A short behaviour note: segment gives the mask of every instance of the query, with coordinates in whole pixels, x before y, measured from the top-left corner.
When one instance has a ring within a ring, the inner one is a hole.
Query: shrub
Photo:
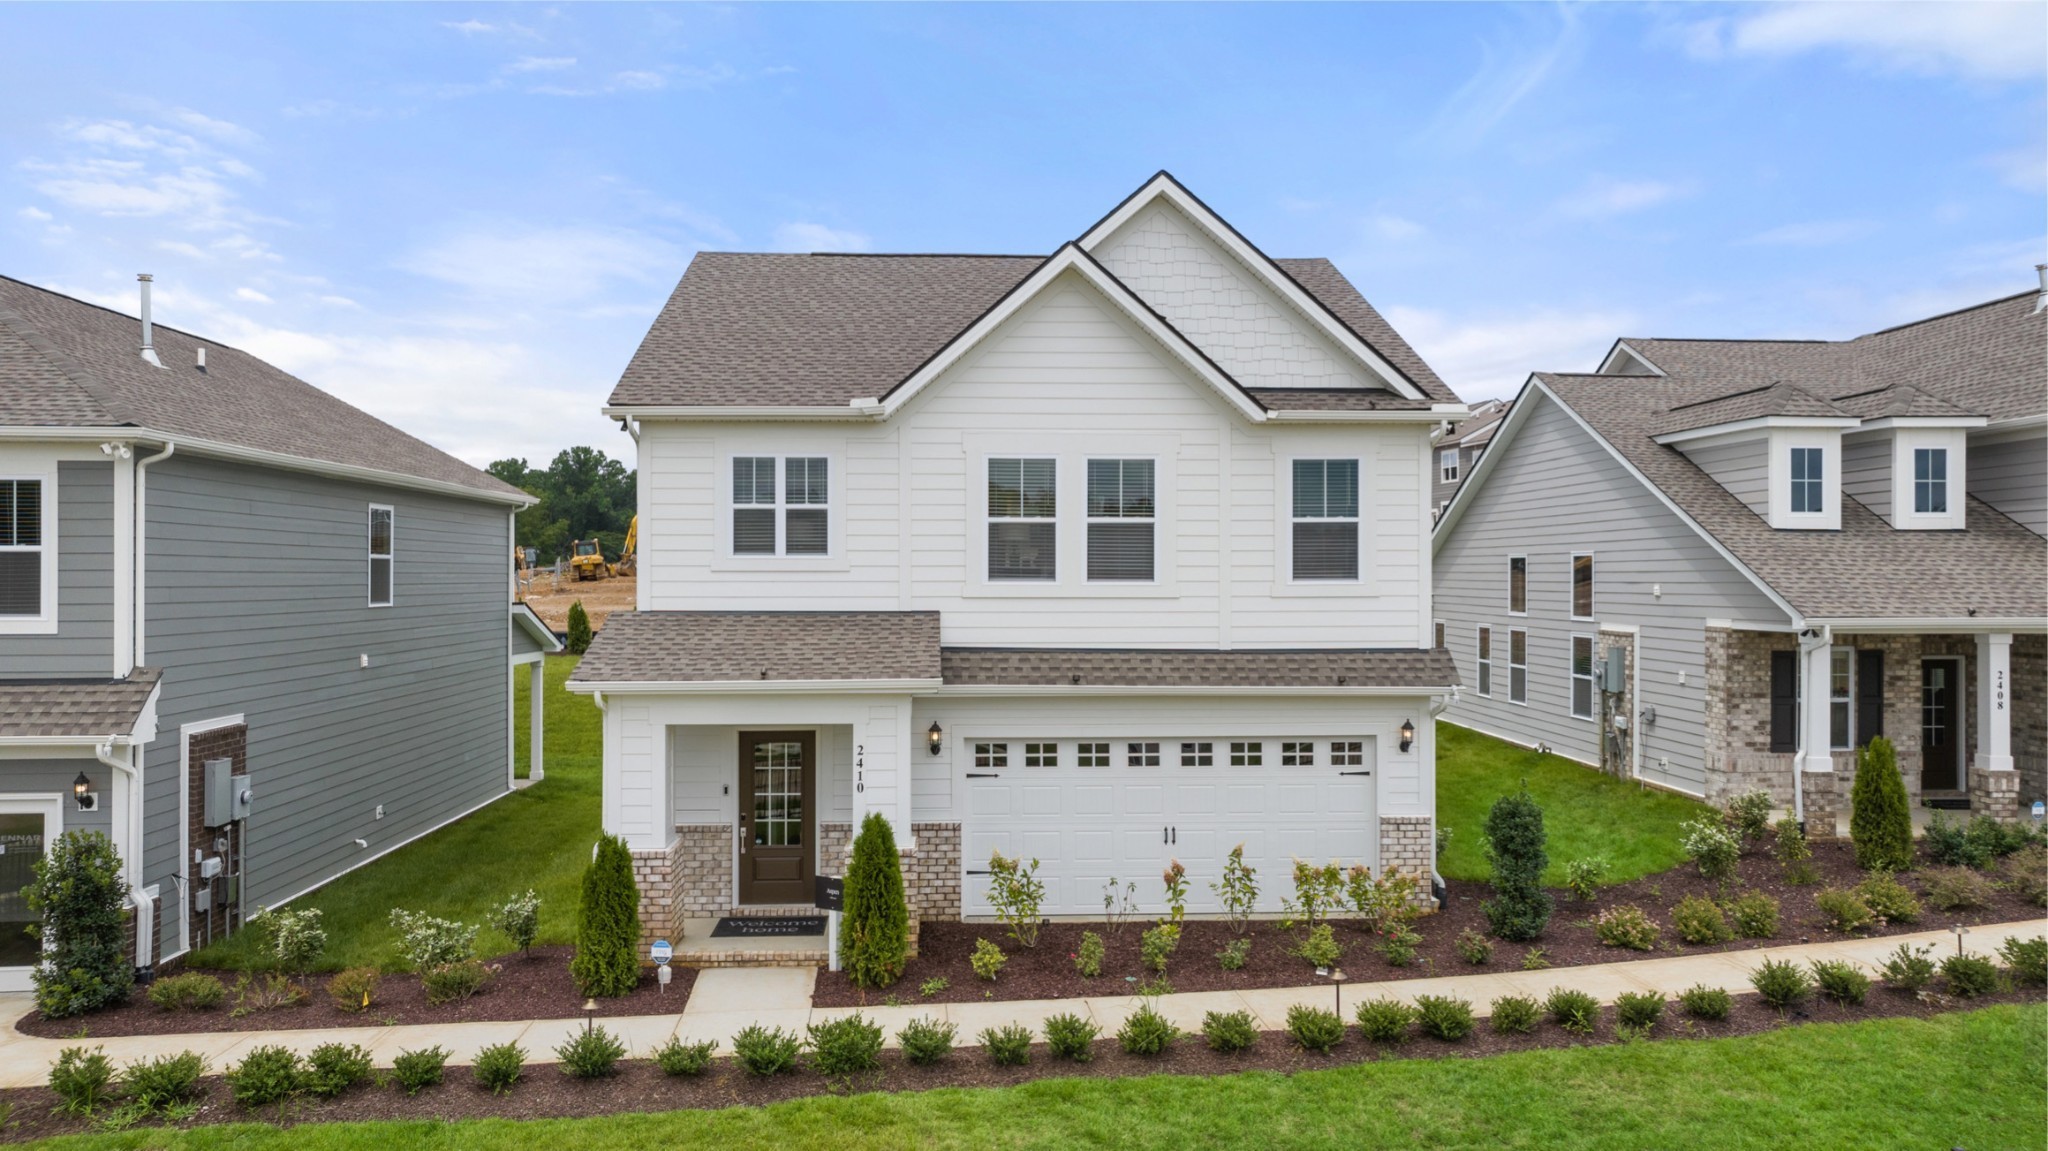
[[[1029,1063],[1032,1034],[1030,1029],[1017,1023],[1003,1026],[984,1029],[979,1036],[981,1044],[993,1064],[997,1066],[1023,1066]]]
[[[1951,992],[1960,998],[1975,998],[1994,993],[2000,989],[1999,970],[1992,961],[1984,957],[1966,954],[1947,957],[1940,963],[1940,971]]]
[[[810,1063],[814,1070],[826,1076],[846,1076],[879,1068],[884,1038],[883,1028],[857,1012],[833,1021],[811,1024],[808,1028],[812,1053]]]
[[[1660,929],[1641,908],[1633,905],[1622,905],[1603,911],[1593,919],[1593,926],[1597,937],[1603,945],[1645,951],[1655,948]]]
[[[400,936],[400,952],[415,971],[424,972],[431,969],[465,961],[474,957],[477,927],[418,912],[395,909],[388,920]]]
[[[1186,899],[1188,888],[1185,869],[1177,859],[1172,859],[1162,875],[1165,898],[1169,908],[1168,922],[1178,927],[1184,920]]]
[[[1551,1019],[1568,1032],[1579,1034],[1591,1034],[1595,1029],[1599,1016],[1599,1003],[1593,996],[1585,992],[1566,988],[1555,988],[1546,998],[1545,1007]]]
[[[939,1063],[951,1054],[957,1038],[957,1025],[925,1017],[909,1020],[898,1033],[899,1046],[906,1060],[915,1066],[929,1066]]]
[[[449,1052],[437,1045],[420,1050],[401,1052],[393,1061],[392,1078],[407,1095],[416,1095],[425,1088],[439,1084],[442,1080]]]
[[[1143,1056],[1155,1056],[1165,1051],[1181,1034],[1179,1029],[1158,1012],[1149,1001],[1127,1018],[1117,1033],[1118,1043],[1126,1053]]]
[[[1228,941],[1216,954],[1220,967],[1226,971],[1235,971],[1242,970],[1248,961],[1252,945],[1252,940],[1243,936]]]
[[[2004,959],[2015,980],[2025,985],[2038,986],[2048,983],[2048,937],[2038,936],[2029,939],[2010,937],[1998,949],[1999,956]]]
[[[38,1008],[46,1018],[70,1017],[124,1002],[132,987],[135,970],[127,950],[123,908],[128,891],[119,857],[107,835],[91,831],[70,831],[57,836],[33,865],[33,879],[23,890],[28,908],[38,918],[29,931],[41,941],[42,962],[30,972]]]
[[[1202,1031],[1207,1046],[1218,1053],[1230,1054],[1249,1049],[1258,1041],[1258,1032],[1255,1021],[1249,1011],[1213,1012],[1205,1013]]]
[[[1291,1038],[1304,1050],[1327,1054],[1344,1039],[1344,1022],[1334,1012],[1306,1005],[1296,1004],[1287,1009],[1286,1028]]]
[[[1313,926],[1291,951],[1315,968],[1327,968],[1336,963],[1341,956],[1341,949],[1335,938],[1333,927],[1326,922]]]
[[[1177,949],[1181,933],[1179,924],[1161,923],[1145,930],[1141,937],[1141,960],[1146,969],[1163,973],[1167,968],[1169,959]]]
[[[919,993],[921,997],[930,998],[948,989],[950,985],[949,981],[943,977],[930,977],[919,984]]]
[[[1044,1027],[1047,1041],[1053,1056],[1084,1064],[1092,1060],[1094,1042],[1100,1034],[1099,1026],[1090,1020],[1068,1013],[1061,1013],[1045,1020]]]
[[[1737,794],[1728,801],[1724,809],[1724,818],[1728,827],[1742,843],[1752,843],[1762,841],[1770,833],[1770,816],[1774,806],[1770,792],[1760,787]]]
[[[2048,847],[2034,842],[2007,857],[2003,865],[2003,873],[2009,887],[2026,902],[2038,907],[2048,907]]]
[[[1422,941],[1421,935],[1403,923],[1390,931],[1375,948],[1390,966],[1401,968],[1411,965],[1416,958],[1417,948]]]
[[[1521,963],[1521,969],[1527,971],[1548,969],[1551,965],[1543,948],[1537,947],[1531,947],[1524,953]]]
[[[1897,764],[1894,746],[1886,737],[1876,735],[1859,753],[1851,795],[1851,836],[1857,865],[1865,869],[1902,870],[1911,865],[1913,853],[1911,820],[1908,799]]]
[[[1517,794],[1500,798],[1490,810],[1485,827],[1494,897],[1483,906],[1493,935],[1511,941],[1528,941],[1540,936],[1549,919],[1554,902],[1541,883],[1548,860],[1542,809],[1523,786]]]
[[[1293,900],[1283,900],[1283,908],[1291,925],[1294,921],[1304,922],[1311,927],[1320,924],[1330,912],[1340,906],[1346,891],[1345,874],[1335,862],[1320,866],[1296,858],[1294,862],[1293,878],[1295,893]]]
[[[1105,956],[1105,946],[1101,936],[1093,931],[1083,931],[1077,950],[1072,957],[1077,972],[1084,978],[1093,978],[1100,975]]]
[[[733,1054],[739,1065],[750,1074],[765,1077],[787,1072],[795,1067],[802,1044],[798,1036],[779,1027],[770,1029],[754,1023],[738,1033],[732,1039]]]
[[[1595,899],[1609,865],[1604,856],[1592,856],[1568,861],[1565,866],[1565,886],[1577,901],[1586,902]]]
[[[250,926],[263,930],[267,948],[282,970],[290,974],[301,976],[313,966],[324,952],[328,940],[322,922],[322,912],[316,908],[292,909],[273,909],[265,910],[250,918]]]
[[[1346,883],[1351,903],[1358,916],[1360,925],[1368,931],[1377,933],[1396,931],[1417,915],[1415,901],[1418,879],[1403,874],[1398,868],[1388,867],[1377,880],[1366,867],[1359,865],[1352,868],[1347,875]]]
[[[1245,864],[1243,858],[1244,847],[1240,843],[1227,855],[1220,881],[1210,884],[1233,932],[1241,936],[1249,929],[1251,916],[1255,912],[1259,890],[1256,880],[1256,869]]]
[[[638,985],[640,973],[637,951],[641,928],[638,912],[638,891],[633,879],[631,856],[622,839],[606,833],[598,841],[595,858],[583,875],[575,951],[569,968],[581,994],[596,997],[620,997],[630,994]]]
[[[1953,824],[1945,814],[1938,813],[1930,820],[1925,836],[1930,856],[1938,863],[1984,869],[1998,859],[2020,850],[2035,841],[2033,835],[2021,825],[2003,823],[1987,815],[1976,816],[1965,825]]]
[[[1622,992],[1616,998],[1616,1015],[1618,1025],[1642,1031],[1650,1029],[1663,1019],[1666,1009],[1666,1001],[1660,992]]]
[[[1540,1017],[1542,1008],[1535,999],[1523,996],[1508,995],[1493,999],[1490,1008],[1490,1022],[1494,1031],[1504,1034],[1526,1034],[1533,1031]]]
[[[1717,883],[1724,881],[1733,875],[1740,858],[1740,843],[1722,822],[1709,816],[1701,816],[1685,824],[1682,830],[1681,847],[1685,854],[1696,863],[1702,876]]]
[[[985,938],[978,938],[970,959],[970,966],[977,976],[986,981],[994,981],[1007,961],[1007,956],[998,945]]]
[[[1746,939],[1772,938],[1778,931],[1780,906],[1777,899],[1763,892],[1750,891],[1739,896],[1729,903],[1726,910],[1729,923],[1736,935]]]
[[[1804,969],[1791,962],[1766,959],[1759,968],[1752,973],[1751,982],[1764,1004],[1782,1011],[1804,1001],[1813,989],[1813,980]]]
[[[1721,907],[1710,900],[1697,896],[1686,896],[1674,907],[1671,913],[1673,928],[1684,943],[1696,945],[1709,945],[1724,942],[1734,936]]]
[[[1773,825],[1774,836],[1773,855],[1782,866],[1787,882],[1796,885],[1807,885],[1817,880],[1811,861],[1811,849],[1798,820],[1788,814]]]
[[[515,896],[490,911],[487,917],[489,925],[507,936],[518,950],[530,953],[538,934],[539,924],[538,916],[541,902],[535,890],[529,889],[525,893]]]
[[[1877,872],[1866,878],[1855,890],[1875,916],[1888,923],[1910,924],[1918,919],[1921,909],[1918,901],[1907,888],[1888,872]]]
[[[1903,992],[1916,993],[1933,981],[1937,966],[1931,957],[1935,947],[1930,944],[1917,949],[1903,942],[1880,963],[1878,971],[1887,985]]]
[[[1019,946],[1029,950],[1035,947],[1043,920],[1040,910],[1045,890],[1044,883],[1035,876],[1040,862],[1034,858],[1027,864],[1020,859],[1010,859],[995,851],[990,858],[988,898],[998,920],[1008,928],[1010,936]]]
[[[880,813],[871,812],[863,821],[853,846],[845,880],[840,951],[843,966],[856,986],[870,988],[888,987],[901,977],[908,957],[909,912],[905,896],[900,860],[891,825]]]
[[[302,1004],[307,997],[304,988],[281,973],[268,973],[260,977],[246,972],[238,977],[232,993],[236,1004],[229,1014],[236,1018]]]
[[[1811,967],[1815,982],[1821,995],[1825,998],[1848,1005],[1857,1005],[1863,1003],[1870,987],[1871,980],[1853,962],[1837,961],[1812,961]]]
[[[1875,917],[1862,896],[1852,889],[1829,888],[1815,896],[1816,907],[1821,913],[1827,926],[1834,930],[1846,933],[1859,931],[1871,925]]]
[[[435,1006],[468,999],[476,994],[489,979],[492,970],[475,958],[430,969],[421,975],[427,1003]]]
[[[372,1058],[368,1050],[356,1044],[326,1043],[315,1047],[306,1058],[306,1067],[301,1084],[307,1092],[319,1098],[334,1098],[368,1079],[371,1072]]]
[[[616,1073],[618,1062],[627,1054],[624,1043],[602,1026],[594,1026],[575,1033],[554,1050],[563,1072],[574,1079],[606,1078]]]
[[[336,1008],[346,1013],[358,1013],[366,1010],[373,1002],[381,981],[381,973],[374,967],[354,967],[340,972],[329,980],[327,991]]]
[[[1363,1036],[1370,1041],[1384,1043],[1400,1043],[1407,1039],[1410,1026],[1416,1021],[1416,1010],[1408,1004],[1387,997],[1361,1003],[1355,1010],[1355,1018]]]
[[[1706,1021],[1721,1021],[1727,1018],[1732,1007],[1732,996],[1724,989],[1700,984],[1681,992],[1678,997],[1681,1008],[1689,1016]]]
[[[1927,870],[1922,877],[1926,885],[1927,901],[1938,910],[1950,911],[1975,909],[1986,906],[1994,894],[1989,881],[1976,872],[1964,867],[1940,867]]]
[[[173,1107],[192,1101],[201,1094],[200,1081],[207,1071],[207,1061],[197,1052],[185,1051],[178,1054],[133,1061],[124,1068],[119,1077],[119,1092],[135,1107],[147,1114],[161,1114]]]
[[[579,599],[573,602],[567,615],[566,640],[565,646],[570,654],[580,655],[585,653],[594,637],[587,612]]]
[[[702,1074],[711,1064],[717,1047],[715,1039],[687,1044],[677,1036],[672,1038],[653,1053],[654,1062],[666,1074],[672,1076],[694,1076]]]
[[[473,1073],[477,1083],[495,1095],[507,1094],[521,1077],[527,1053],[515,1043],[508,1042],[486,1047],[478,1052],[473,1067]]]
[[[1476,966],[1488,964],[1491,960],[1494,946],[1490,938],[1468,927],[1456,937],[1455,948],[1462,959],[1469,964]]]
[[[89,1115],[108,1099],[114,1075],[113,1066],[99,1047],[88,1051],[82,1047],[63,1048],[48,1074],[48,1084],[60,1101],[59,1110],[72,1115]]]
[[[266,1045],[254,1048],[225,1075],[236,1103],[248,1110],[289,1100],[303,1090],[304,1062],[296,1052],[282,1046]]]
[[[222,1002],[226,994],[226,988],[216,976],[201,972],[187,972],[158,979],[150,985],[147,994],[150,1003],[158,1009],[168,1011],[196,1011],[214,1008]]]
[[[1471,1033],[1475,1026],[1473,1006],[1469,1001],[1451,996],[1420,995],[1416,1001],[1420,1028],[1424,1034],[1449,1042],[1460,1042]]]

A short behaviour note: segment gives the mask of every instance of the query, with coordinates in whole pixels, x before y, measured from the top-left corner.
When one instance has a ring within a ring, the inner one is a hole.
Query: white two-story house
[[[914,913],[931,920],[988,914],[983,875],[992,852],[1038,859],[1048,915],[1100,914],[1108,880],[1135,881],[1149,906],[1171,859],[1187,867],[1193,911],[1206,908],[1226,854],[1241,842],[1276,909],[1296,857],[1430,871],[1434,794],[1432,718],[1454,684],[1449,656],[1431,648],[1431,431],[1465,411],[1455,396],[1327,260],[1272,260],[1163,172],[1051,256],[697,255],[605,408],[637,440],[641,545],[638,611],[613,615],[570,682],[604,708],[604,825],[635,851],[650,936],[740,908],[810,904],[814,875],[841,871],[852,827],[876,811],[894,826]]]

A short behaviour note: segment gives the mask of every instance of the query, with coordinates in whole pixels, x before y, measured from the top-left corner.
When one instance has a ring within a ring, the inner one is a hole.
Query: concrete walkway
[[[912,1018],[926,1016],[956,1023],[962,1045],[974,1046],[983,1028],[1019,1022],[1042,1034],[1044,1019],[1065,1012],[1092,1018],[1109,1035],[1144,1001],[1133,995],[853,1008],[813,1008],[814,968],[726,968],[701,971],[691,995],[679,1014],[610,1018],[600,1024],[624,1041],[632,1057],[644,1057],[676,1035],[687,1041],[714,1040],[726,1051],[732,1035],[753,1023],[801,1032],[810,1023],[861,1013],[882,1024],[893,1046],[895,1031]],[[230,1067],[255,1046],[280,1044],[303,1052],[332,1041],[367,1047],[378,1066],[388,1066],[399,1052],[439,1045],[449,1051],[451,1064],[469,1064],[482,1047],[516,1041],[536,1064],[555,1062],[554,1049],[586,1024],[583,1019],[564,1019],[245,1032],[218,1032],[57,1040],[27,1037],[13,1027],[33,1006],[25,994],[0,997],[0,1088],[41,1085],[60,1049],[80,1044],[102,1047],[115,1063],[191,1050],[204,1054],[214,1072]],[[1670,997],[1698,983],[1748,994],[1750,974],[1768,958],[1806,963],[1820,959],[1850,960],[1872,969],[1902,943],[1936,946],[1936,959],[1954,952],[1955,938],[1948,929],[1906,935],[1841,940],[1533,971],[1499,970],[1376,983],[1351,982],[1342,987],[1345,1018],[1361,1000],[1385,996],[1411,1001],[1418,995],[1451,995],[1470,1000],[1482,1017],[1496,997],[1513,994],[1542,998],[1559,986],[1586,991],[1606,1004],[1625,991],[1659,991]],[[1207,1012],[1250,1011],[1265,1031],[1283,1029],[1288,1008],[1300,1004],[1334,1007],[1336,990],[1327,983],[1304,987],[1172,994],[1154,1000],[1162,1013],[1184,1030],[1197,1030]],[[1968,952],[1992,956],[2007,938],[2048,934],[2048,921],[2036,920],[1974,927],[1963,941]],[[1354,975],[1378,973],[1378,963],[1367,961]]]

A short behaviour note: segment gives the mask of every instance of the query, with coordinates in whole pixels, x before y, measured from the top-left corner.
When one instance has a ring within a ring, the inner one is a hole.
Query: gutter
[[[578,681],[571,679],[565,687],[570,692],[592,695],[594,700],[600,700],[604,693],[623,694],[761,695],[772,694],[932,694],[942,685],[935,679],[669,681]]]
[[[1801,705],[1795,712],[1799,734],[1793,767],[1793,817],[1804,833],[1805,819],[1803,800],[1803,784],[1804,764],[1808,758],[1807,735],[1812,723]],[[1806,672],[1811,652],[1832,647],[1832,629],[1826,624],[1814,625],[1810,623],[1799,633],[1798,656],[1797,695],[1802,706],[1807,688]]]

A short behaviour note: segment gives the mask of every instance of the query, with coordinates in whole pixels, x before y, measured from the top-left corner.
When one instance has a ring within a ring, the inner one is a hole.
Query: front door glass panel
[[[42,858],[46,847],[45,815],[36,813],[0,813],[0,967],[31,966],[40,960],[40,945],[26,930],[37,918],[27,906],[26,890],[33,880],[35,863]]]
[[[752,843],[756,846],[802,846],[804,838],[803,745],[796,741],[756,742],[753,751],[753,783],[754,801]]]

